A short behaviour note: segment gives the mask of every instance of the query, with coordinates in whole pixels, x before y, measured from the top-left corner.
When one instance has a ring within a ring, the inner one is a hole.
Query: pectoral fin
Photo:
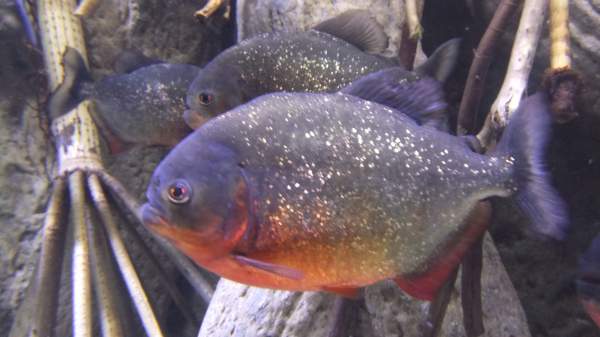
[[[233,258],[241,264],[250,266],[283,277],[295,280],[301,280],[304,276],[302,272],[298,270],[284,266],[256,260],[254,259],[239,255],[233,255]]]

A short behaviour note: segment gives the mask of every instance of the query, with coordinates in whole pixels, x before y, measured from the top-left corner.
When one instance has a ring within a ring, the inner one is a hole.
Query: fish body
[[[190,109],[186,118],[189,125],[193,127],[201,125],[205,119],[217,115],[263,94],[282,91],[295,92],[316,92],[321,91],[332,92],[336,91],[362,76],[368,73],[397,65],[391,60],[377,55],[367,54],[351,44],[327,33],[312,30],[305,32],[265,34],[245,41],[223,52],[207,65],[191,85],[187,97],[187,103]],[[210,95],[212,101],[208,107],[201,100],[203,95]]]
[[[313,29],[303,32],[269,33],[245,40],[221,53],[201,71],[190,87],[186,100],[189,109],[186,113],[186,122],[195,129],[209,118],[228,110],[263,94],[282,91],[295,92],[334,92],[368,73],[397,65],[397,61],[367,52],[365,50],[382,51],[387,45],[387,39],[381,27],[366,11],[351,11],[322,23]]]
[[[174,146],[192,130],[183,122],[183,112],[185,108],[185,95],[189,86],[201,68],[186,64],[170,64],[162,63],[146,66],[127,74],[108,76],[88,87],[88,97],[92,98],[97,109],[95,115],[116,137],[126,143]]]
[[[431,299],[460,259],[471,242],[480,236],[486,225],[468,227],[465,221],[479,200],[492,196],[520,195],[534,208],[540,205],[529,193],[520,176],[530,178],[521,166],[527,161],[519,149],[513,153],[506,148],[522,135],[519,130],[507,130],[511,140],[500,144],[501,152],[491,158],[471,152],[459,138],[418,124],[397,110],[347,94],[301,94],[279,93],[262,96],[210,121],[176,146],[156,169],[147,193],[148,202],[143,209],[144,221],[149,228],[164,236],[199,264],[227,278],[254,286],[291,290],[324,290],[344,293],[384,279],[395,279],[401,287],[419,298]],[[539,229],[546,234],[560,236],[564,222],[561,202],[544,180],[544,213],[533,213]],[[541,116],[541,126],[547,128],[548,116]]]
[[[141,66],[137,70],[130,59],[124,69],[130,73],[106,76],[98,81],[93,81],[79,53],[71,48],[67,48],[63,60],[65,71],[65,77],[62,83],[51,96],[48,107],[50,115],[54,118],[69,111],[84,99],[91,99],[95,106],[93,117],[113,149],[132,144],[173,146],[192,131],[184,122],[182,116],[185,109],[185,97],[187,89],[199,71],[199,67],[186,64],[153,63],[157,61],[146,58],[139,60]]]

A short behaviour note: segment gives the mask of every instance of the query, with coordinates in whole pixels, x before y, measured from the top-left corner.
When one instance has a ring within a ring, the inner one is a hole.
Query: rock
[[[204,320],[198,337],[209,337],[232,336],[237,337],[304,336],[327,337],[335,320],[334,313],[335,295],[321,292],[298,292],[280,291],[251,287],[221,278]],[[360,307],[359,328],[353,331],[353,336],[374,336],[365,319],[367,311]]]
[[[41,70],[41,59],[27,45],[26,36],[22,33],[20,23],[13,6],[8,5],[6,1],[0,1],[0,100],[0,196],[0,290],[0,336],[7,336],[14,318],[14,310],[21,301],[32,274],[39,251],[40,238],[37,234],[43,218],[50,184],[48,169],[53,165],[53,145],[47,141],[47,130],[43,125],[43,116],[38,108],[38,95],[44,90],[43,83],[37,75]],[[6,25],[11,21],[15,25]]]
[[[198,337],[223,337],[227,336],[242,337],[255,336],[259,337],[276,336],[299,337],[305,336],[326,337],[332,328],[334,320],[334,307],[335,295],[318,292],[309,292],[299,293],[256,288],[222,279],[219,283],[204,320]],[[405,336],[419,336],[422,325],[426,320],[429,303],[416,300],[405,294],[391,281],[385,281],[366,288],[364,296],[365,307],[358,307],[358,326],[352,329],[352,337],[368,336],[382,337]],[[484,261],[482,287],[484,322],[487,337],[531,337],[523,310],[491,239],[488,234],[484,242]],[[455,289],[442,327],[441,336],[450,337],[462,337],[466,336],[463,328],[460,289]]]

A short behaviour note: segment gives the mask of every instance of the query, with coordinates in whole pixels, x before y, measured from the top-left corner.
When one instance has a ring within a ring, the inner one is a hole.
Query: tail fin
[[[58,117],[76,107],[87,96],[83,92],[82,88],[85,83],[91,83],[92,80],[84,61],[79,52],[75,48],[66,47],[63,57],[64,80],[51,95],[49,99],[48,110],[51,119]]]
[[[515,171],[513,178],[517,189],[515,198],[518,205],[529,217],[535,232],[558,239],[564,238],[568,222],[568,217],[565,204],[554,188],[550,185],[550,176],[544,164],[545,149],[550,137],[551,117],[546,95],[542,93],[538,93],[523,100],[519,108],[511,118],[496,150],[496,154],[513,157],[515,162]]]

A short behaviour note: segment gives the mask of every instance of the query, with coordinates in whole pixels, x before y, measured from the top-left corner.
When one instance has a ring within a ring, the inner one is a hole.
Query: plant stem
[[[498,7],[475,52],[472,64],[470,68],[465,87],[464,93],[459,110],[457,125],[457,133],[462,135],[474,132],[475,122],[475,118],[483,92],[487,72],[494,53],[497,48],[498,41],[508,20],[513,14],[517,7],[517,0],[503,0]]]

